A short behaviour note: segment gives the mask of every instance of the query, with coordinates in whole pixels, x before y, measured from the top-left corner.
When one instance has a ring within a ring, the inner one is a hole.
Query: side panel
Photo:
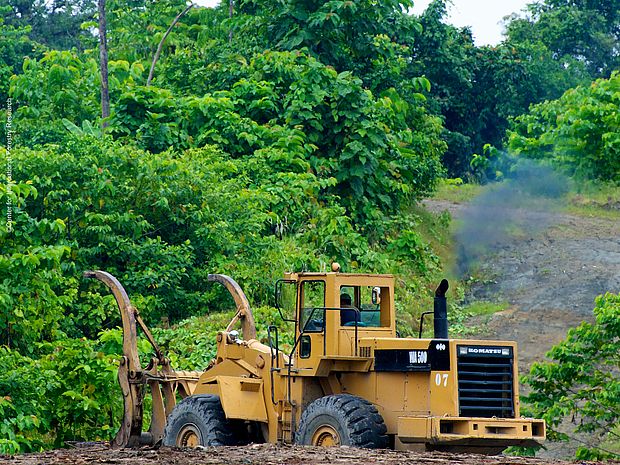
[[[380,407],[380,412],[384,418],[389,434],[395,434],[398,429],[398,418],[405,415],[425,416],[429,415],[429,406],[430,402],[428,384],[428,373],[376,373],[376,394],[374,403]]]
[[[458,414],[458,391],[457,389],[458,381],[454,371],[434,371],[430,373],[430,411],[431,415],[437,415],[439,416],[448,414],[452,416]]]
[[[227,418],[235,418],[253,421],[267,422],[268,418],[263,393],[263,381],[259,379],[219,376],[217,379],[222,406]]]
[[[405,415],[426,416],[430,414],[429,373],[403,373],[387,372],[381,373],[371,372],[369,373],[343,373],[340,378],[342,391],[364,398],[375,404],[386,424],[389,434],[395,434],[398,429],[398,418]]]
[[[434,360],[433,369],[430,374],[429,384],[430,390],[430,411],[431,415],[458,415],[458,381],[456,363],[456,346],[451,341],[443,340],[432,340],[429,345],[429,356]]]

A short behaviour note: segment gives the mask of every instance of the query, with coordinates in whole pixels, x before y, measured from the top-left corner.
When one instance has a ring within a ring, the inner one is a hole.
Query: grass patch
[[[495,313],[503,311],[509,308],[510,306],[506,301],[499,302],[495,302],[477,301],[471,303],[464,307],[463,311],[467,313],[472,316],[489,316]]]
[[[485,331],[484,325],[488,322],[493,314],[506,310],[511,306],[507,302],[503,301],[498,302],[480,301],[474,301],[464,306],[456,305],[452,305],[452,313],[449,312],[448,317],[450,321],[450,333],[452,337],[466,338],[479,335]]]
[[[442,278],[446,277],[446,263],[451,253],[451,240],[449,232],[450,216],[448,212],[436,213],[432,212],[417,204],[411,204],[407,212],[416,219],[415,231],[419,234],[421,241],[420,253],[435,255],[439,260],[430,260],[428,270],[406,275],[397,275],[395,303],[397,318],[397,328],[402,337],[417,337],[421,312],[433,310],[433,295]],[[425,327],[430,327],[432,332],[432,317],[427,317]]]
[[[480,193],[483,188],[483,186],[476,184],[466,184],[459,178],[454,179],[444,179],[439,182],[436,190],[432,198],[436,200],[443,200],[458,203],[464,203],[470,201]]]
[[[570,213],[571,215],[580,216],[588,218],[605,218],[611,220],[620,220],[620,210],[608,210],[603,208],[586,205],[574,205],[570,204],[566,209],[566,213]]]
[[[616,220],[620,220],[620,210],[611,210],[603,208],[593,205],[582,205],[570,203],[566,208],[565,212],[577,216],[602,218]]]
[[[620,427],[616,427],[609,433],[608,433],[603,441],[600,445],[601,448],[611,452],[619,457],[620,457]]]
[[[422,239],[430,245],[433,250],[439,257],[445,271],[448,263],[451,263],[452,255],[452,247],[451,226],[453,222],[448,212],[435,213],[427,210],[427,209],[418,205],[413,205],[409,210],[421,220],[416,230],[421,235]]]
[[[613,219],[620,219],[620,186],[609,183],[582,182],[574,185],[571,191],[567,196],[568,203],[567,212],[575,215],[591,217],[599,217]]]

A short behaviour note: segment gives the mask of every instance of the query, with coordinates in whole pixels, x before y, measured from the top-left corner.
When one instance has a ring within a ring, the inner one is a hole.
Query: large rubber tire
[[[361,398],[347,394],[338,394],[320,398],[311,403],[302,414],[298,430],[295,436],[295,443],[303,445],[326,446],[350,446],[366,448],[387,448],[389,444],[386,426],[383,419],[373,404]]]
[[[218,395],[194,395],[186,398],[177,404],[168,418],[164,434],[163,445],[173,447],[222,446],[234,445],[238,443],[233,423],[226,418]]]

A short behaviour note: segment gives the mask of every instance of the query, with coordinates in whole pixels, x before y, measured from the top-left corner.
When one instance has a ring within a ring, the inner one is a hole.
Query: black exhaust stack
[[[434,339],[448,339],[448,331],[447,308],[447,300],[445,295],[449,287],[449,282],[445,279],[443,279],[435,292],[434,305]]]

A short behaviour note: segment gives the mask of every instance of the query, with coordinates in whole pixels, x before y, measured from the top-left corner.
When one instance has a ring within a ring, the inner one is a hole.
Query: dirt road
[[[517,223],[527,225],[511,235],[503,235],[489,246],[478,258],[476,274],[484,278],[472,285],[471,292],[466,298],[470,301],[508,302],[509,309],[489,316],[475,318],[470,323],[480,329],[474,336],[483,339],[516,340],[518,344],[520,373],[526,373],[534,362],[544,360],[546,352],[554,345],[564,339],[569,329],[579,325],[583,321],[593,322],[594,299],[605,292],[620,293],[620,220],[522,209],[511,213],[522,216]],[[573,434],[574,440],[564,443],[547,443],[547,449],[539,452],[540,457],[572,457],[582,441],[590,445],[592,439],[584,435],[578,436]],[[425,206],[432,211],[448,211],[457,222],[463,222],[471,212],[468,204],[428,200]],[[562,428],[567,433],[574,428],[567,423]]]
[[[518,340],[522,369],[527,368],[555,344],[564,338],[568,329],[577,326],[582,321],[593,321],[594,298],[602,293],[620,291],[620,224],[598,219],[589,219],[567,216],[559,223],[537,237],[508,245],[485,264],[485,268],[496,277],[495,283],[480,286],[476,291],[480,296],[498,296],[507,300],[512,305],[509,310],[495,315],[490,321],[488,327],[489,336]]]
[[[178,465],[306,465],[324,464],[337,465],[341,464],[406,465],[565,465],[571,462],[514,457],[490,457],[463,454],[455,455],[435,452],[427,453],[398,452],[385,450],[373,451],[365,449],[341,448],[289,447],[264,444],[244,447],[231,447],[209,448],[202,450],[175,450],[164,448],[157,450],[112,450],[102,445],[76,449],[50,451],[39,454],[26,454],[12,458],[0,457],[0,465],[84,465],[88,464],[137,465],[171,464]]]
[[[507,301],[510,306],[508,310],[494,314],[485,324],[478,336],[485,339],[517,340],[519,346],[520,372],[525,372],[534,361],[541,360],[550,348],[565,337],[568,330],[584,321],[593,321],[594,298],[606,292],[620,292],[620,221],[606,218],[579,216],[552,212],[521,211],[514,214],[524,215],[523,224],[544,224],[543,228],[526,228],[496,243],[482,254],[478,273],[486,278],[472,286],[470,300]],[[424,204],[432,211],[448,210],[457,222],[469,213],[467,204],[428,200]]]

